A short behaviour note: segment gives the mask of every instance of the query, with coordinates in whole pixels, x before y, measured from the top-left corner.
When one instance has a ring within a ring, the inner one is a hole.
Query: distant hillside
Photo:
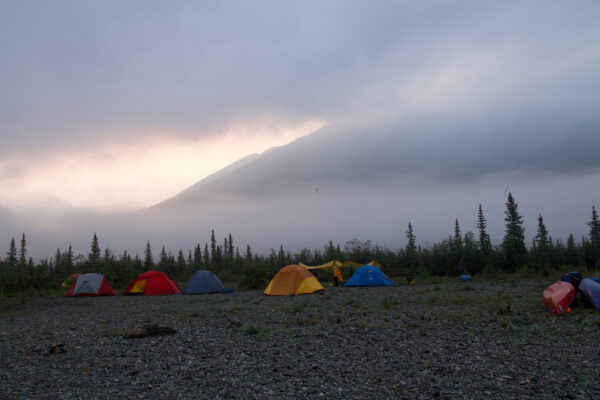
[[[510,120],[495,117],[481,118],[427,118],[372,127],[330,126],[289,144],[258,155],[246,157],[190,187],[178,195],[155,206],[155,211],[205,206],[214,203],[294,195],[313,195],[343,188],[411,193],[470,184],[501,174],[513,174],[524,180],[548,174],[577,174],[597,170],[600,165],[596,150],[600,147],[599,121],[580,120],[571,115],[550,114],[542,116],[532,113],[520,115]]]

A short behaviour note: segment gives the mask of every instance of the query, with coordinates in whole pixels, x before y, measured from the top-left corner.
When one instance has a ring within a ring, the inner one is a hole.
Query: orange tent
[[[296,264],[292,264],[282,268],[271,281],[265,290],[263,294],[272,295],[290,295],[309,294],[324,288],[311,272],[304,268]]]

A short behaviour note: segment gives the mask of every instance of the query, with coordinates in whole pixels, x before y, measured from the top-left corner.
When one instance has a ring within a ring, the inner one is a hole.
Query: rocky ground
[[[0,299],[0,399],[134,399],[297,399],[301,398],[380,399],[600,399],[600,313],[580,305],[563,317],[548,314],[541,305],[541,290],[551,282],[472,282],[435,283],[380,288],[327,288],[319,294],[291,297],[266,297],[259,291],[197,296],[71,298],[49,297],[26,299]],[[149,326],[172,329],[148,331]]]

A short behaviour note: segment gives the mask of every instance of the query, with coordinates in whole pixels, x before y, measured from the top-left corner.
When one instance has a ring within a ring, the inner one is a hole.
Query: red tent
[[[81,296],[92,296],[115,295],[117,294],[112,288],[104,276],[96,273],[88,273],[76,277],[75,281],[64,296],[68,297]]]
[[[126,289],[123,293],[123,295],[137,294],[150,295],[157,295],[180,294],[181,292],[176,283],[168,277],[165,273],[157,271],[148,271],[138,276]]]

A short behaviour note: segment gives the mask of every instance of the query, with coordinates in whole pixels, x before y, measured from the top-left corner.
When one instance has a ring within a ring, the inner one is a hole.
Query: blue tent
[[[364,265],[356,270],[350,279],[346,282],[344,286],[391,286],[396,285],[396,283],[388,279],[382,271],[377,267],[369,265]]]
[[[579,289],[593,305],[596,310],[600,310],[600,279],[596,278],[584,278],[579,285]]]
[[[220,280],[213,272],[206,270],[199,270],[194,273],[189,279],[184,287],[182,291],[183,294],[202,294],[223,292],[224,287]]]

